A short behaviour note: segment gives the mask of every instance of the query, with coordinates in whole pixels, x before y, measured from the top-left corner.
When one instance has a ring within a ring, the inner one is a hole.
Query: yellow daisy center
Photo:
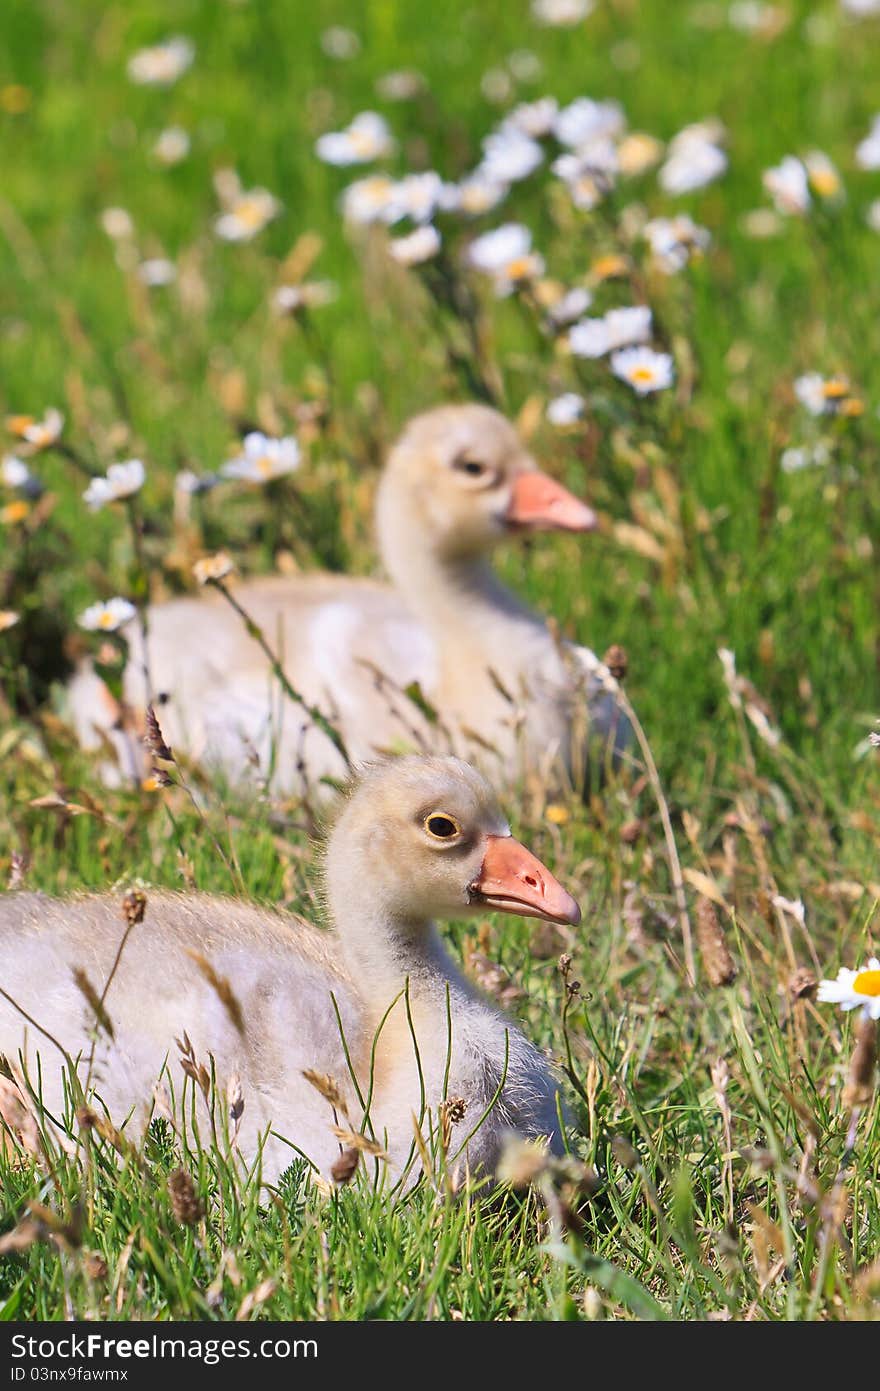
[[[811,174],[810,181],[818,194],[823,197],[832,197],[839,191],[840,183],[837,174],[830,171],[818,171]]]
[[[509,279],[513,280],[525,278],[530,272],[532,268],[532,259],[529,255],[512,259],[504,268],[504,272]]]
[[[880,996],[880,969],[869,969],[858,974],[853,981],[852,988],[854,993],[861,995],[872,997]]]
[[[591,267],[592,274],[596,277],[602,279],[617,277],[626,274],[628,269],[628,263],[624,257],[614,254],[598,258]]]
[[[822,388],[825,398],[831,400],[838,400],[843,398],[849,393],[849,387],[847,382],[841,379],[831,379],[824,383]]]
[[[652,382],[655,378],[654,370],[649,367],[644,366],[633,369],[631,375],[633,382],[647,383]]]
[[[275,462],[269,455],[262,455],[256,462],[256,467],[262,478],[271,479],[275,471]]]
[[[244,225],[251,228],[260,226],[265,218],[265,211],[263,205],[256,200],[242,200],[235,209],[235,215]]]
[[[14,525],[22,522],[28,517],[30,509],[29,504],[25,501],[21,500],[6,505],[0,512],[0,518],[5,523],[9,525]]]
[[[100,629],[105,630],[111,630],[115,625],[116,619],[113,613],[105,610],[100,616],[98,622]]]

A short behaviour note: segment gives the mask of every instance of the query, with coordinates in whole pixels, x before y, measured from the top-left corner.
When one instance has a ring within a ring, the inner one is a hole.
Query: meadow
[[[0,56],[0,414],[6,420],[0,481],[0,883],[59,892],[138,885],[244,892],[319,920],[316,809],[187,771],[198,805],[178,786],[106,786],[67,725],[63,681],[102,638],[78,621],[89,606],[121,596],[135,605],[197,588],[192,565],[222,548],[242,575],[323,568],[373,573],[372,497],[384,453],[409,415],[445,400],[488,399],[514,420],[542,465],[598,511],[598,534],[535,538],[498,556],[503,578],[579,643],[626,652],[624,689],[645,734],[624,766],[582,798],[527,781],[507,803],[514,829],[582,903],[583,924],[571,933],[506,918],[452,926],[451,948],[568,1073],[572,1149],[591,1182],[547,1171],[506,1204],[475,1191],[453,1199],[439,1174],[393,1205],[374,1191],[367,1165],[348,1184],[316,1186],[296,1164],[273,1196],[233,1174],[225,1158],[156,1121],[146,1134],[77,1128],[68,1153],[7,1116],[0,1165],[0,1318],[856,1319],[880,1310],[880,1123],[869,1029],[816,998],[817,983],[875,955],[880,798],[877,774],[880,400],[880,137],[867,139],[880,107],[880,7],[864,1],[597,0],[594,5],[462,0],[430,7],[383,0],[130,0],[6,0]],[[381,169],[394,180],[436,169],[459,200],[431,191],[440,245],[392,246],[427,223],[388,210],[396,190],[372,184],[357,205],[344,190]],[[249,430],[299,441],[297,470],[264,484],[216,476]],[[640,304],[653,311],[640,362],[583,350],[609,311]],[[484,212],[461,207],[461,190],[502,122],[543,98],[495,158]],[[577,169],[550,167],[580,142],[561,139],[557,115],[581,97],[620,107],[580,108],[571,120],[606,123]],[[144,486],[91,510],[82,492],[113,463],[142,460]],[[380,113],[374,162],[343,164],[359,141],[315,147],[362,112]],[[481,236],[508,223],[531,233],[505,261]],[[180,34],[179,72],[131,59]],[[167,1180],[181,1167],[194,1181],[186,1202]]]

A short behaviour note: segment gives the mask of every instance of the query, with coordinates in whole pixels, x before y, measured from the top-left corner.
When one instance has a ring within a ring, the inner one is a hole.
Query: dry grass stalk
[[[277,1287],[277,1281],[269,1277],[260,1283],[256,1288],[245,1296],[235,1316],[235,1321],[241,1322],[250,1318],[254,1311],[271,1298]]]
[[[45,1158],[45,1152],[36,1119],[25,1092],[14,1079],[0,1072],[0,1122],[10,1133],[18,1145],[27,1153],[38,1159]]]
[[[204,1204],[196,1189],[192,1176],[182,1168],[177,1168],[168,1175],[167,1187],[174,1219],[182,1226],[196,1226],[205,1214]]]
[[[329,1075],[310,1069],[305,1069],[302,1074],[312,1087],[337,1111],[344,1117],[348,1117],[347,1103],[336,1081]]]
[[[107,1141],[123,1158],[132,1158],[136,1153],[133,1146],[127,1139],[112,1123],[107,1117],[100,1114],[88,1106],[81,1106],[77,1111],[76,1116],[77,1122],[80,1128],[85,1131],[95,1131],[99,1136]]]
[[[211,1080],[209,1072],[203,1064],[199,1064],[196,1058],[193,1046],[186,1032],[184,1032],[183,1040],[175,1039],[175,1043],[181,1055],[180,1060],[181,1067],[184,1072],[200,1089],[206,1102],[210,1103]]]
[[[859,1020],[856,1030],[856,1042],[850,1061],[847,1080],[843,1094],[843,1102],[847,1109],[863,1108],[870,1104],[874,1092],[875,1074],[877,1055],[877,1024],[869,1017],[864,1017]]]
[[[102,1029],[112,1040],[115,1036],[113,1026],[104,1006],[103,996],[99,995],[84,969],[80,967],[75,967],[73,973],[75,984],[86,1000],[93,1014],[97,1028]]]
[[[361,1133],[335,1125],[332,1128],[333,1133],[345,1147],[355,1149],[366,1154],[379,1158],[386,1159],[387,1155],[379,1144]]]
[[[187,954],[196,964],[200,972],[217,995],[237,1032],[243,1036],[245,1031],[243,1012],[227,977],[219,975],[206,957],[194,950],[188,949]]]
[[[726,1221],[732,1225],[734,1221],[734,1204],[732,1158],[732,1122],[730,1106],[727,1097],[727,1091],[730,1080],[730,1072],[725,1059],[719,1057],[712,1065],[710,1070],[714,1096],[721,1116],[724,1135],[725,1154],[723,1161],[722,1175],[726,1198]]]
[[[723,930],[718,920],[714,905],[706,898],[699,898],[697,910],[697,940],[703,965],[712,987],[728,986],[733,983],[737,975],[736,964],[727,946]]]

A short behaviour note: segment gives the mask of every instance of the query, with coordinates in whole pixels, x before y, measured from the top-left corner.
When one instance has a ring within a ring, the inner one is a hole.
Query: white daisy
[[[762,177],[763,185],[772,198],[778,212],[788,215],[803,215],[809,208],[811,203],[808,174],[806,167],[802,161],[793,156],[786,156],[779,165],[766,170]]]
[[[868,207],[865,214],[865,219],[868,226],[873,231],[880,232],[880,199],[873,201]]]
[[[874,170],[880,168],[880,115],[876,115],[873,120],[869,133],[858,145],[855,152],[856,162],[860,168],[867,170]]]
[[[18,489],[27,485],[32,476],[26,463],[15,455],[5,455],[0,462],[0,479],[6,487]]]
[[[492,210],[503,201],[509,192],[509,185],[490,180],[482,169],[477,169],[460,182],[455,191],[454,208],[467,216],[478,216]]]
[[[619,172],[626,177],[637,177],[657,164],[662,157],[664,149],[663,143],[652,135],[640,132],[634,132],[624,136],[618,143],[616,151]]]
[[[641,396],[671,387],[674,380],[674,370],[673,359],[669,354],[656,352],[648,347],[629,347],[614,352],[610,360],[612,371],[617,377],[626,382]]]
[[[608,311],[601,319],[589,318],[573,326],[569,335],[569,344],[572,352],[578,356],[595,358],[622,347],[645,343],[650,339],[652,324],[652,313],[648,306],[631,306]]]
[[[393,223],[403,215],[400,207],[397,183],[386,175],[374,175],[357,181],[345,188],[342,197],[342,209],[345,220],[357,224],[369,224],[375,222]]]
[[[191,66],[195,53],[194,45],[189,39],[177,36],[158,45],[140,50],[129,61],[127,69],[130,80],[139,85],[155,85],[168,86],[175,82]]]
[[[202,558],[193,564],[193,574],[199,584],[204,585],[211,581],[216,581],[224,578],[234,571],[235,566],[231,558],[226,552],[220,551],[214,555]]]
[[[688,215],[679,215],[672,218],[657,218],[649,220],[643,228],[643,235],[648,243],[658,266],[664,273],[671,274],[681,270],[694,254],[706,249],[711,239],[708,231],[694,222]]]
[[[315,150],[319,158],[332,165],[345,166],[370,162],[384,157],[394,150],[395,144],[387,123],[379,113],[368,111],[356,116],[345,130],[325,134],[316,141]]]
[[[292,285],[282,285],[275,290],[272,299],[275,310],[282,314],[295,314],[300,311],[325,306],[337,298],[337,285],[330,281],[315,281]]]
[[[172,126],[163,130],[158,137],[153,147],[153,156],[162,164],[166,166],[176,165],[186,158],[190,151],[191,145],[190,137],[186,130],[179,126]]]
[[[6,424],[9,431],[31,446],[31,453],[49,447],[57,441],[62,432],[64,424],[64,415],[55,408],[49,408],[41,421],[27,415],[7,417]]]
[[[551,322],[557,326],[562,327],[572,323],[585,313],[592,301],[592,296],[588,290],[582,287],[574,287],[563,294],[550,305],[547,312]]]
[[[295,437],[271,438],[260,432],[251,432],[243,439],[243,452],[223,465],[220,472],[226,478],[258,483],[266,483],[294,472],[299,467],[301,460],[300,447]]]
[[[667,159],[661,167],[658,177],[661,186],[666,192],[676,195],[693,191],[705,186],[722,175],[727,167],[727,157],[714,138],[709,138],[706,131],[715,129],[701,125],[687,128],[678,134],[670,144]]]
[[[283,204],[265,188],[259,187],[247,192],[242,192],[230,202],[227,208],[215,221],[214,228],[216,235],[222,239],[234,243],[250,241],[263,230],[268,223],[280,213]]]
[[[434,214],[444,201],[446,187],[440,175],[435,171],[426,171],[421,173],[407,175],[394,185],[394,203],[396,216],[388,221],[396,221],[403,217],[407,217],[416,222],[422,223],[430,221]]]
[[[485,138],[482,143],[484,155],[480,168],[483,177],[491,183],[498,184],[514,183],[526,178],[543,162],[544,154],[542,147],[536,141],[513,126],[505,125]]]
[[[121,597],[115,597],[105,602],[98,602],[92,605],[81,614],[78,620],[79,625],[87,631],[114,632],[132,619],[137,611],[133,604]]]
[[[809,185],[813,192],[826,201],[839,201],[843,196],[843,185],[838,171],[827,155],[820,151],[813,151],[805,155],[803,162],[807,172]]]
[[[173,262],[164,258],[152,258],[141,262],[136,271],[138,278],[147,286],[151,288],[163,287],[173,283],[177,276],[177,271]]]
[[[138,458],[110,465],[105,477],[96,477],[92,479],[82,498],[91,509],[97,511],[108,503],[129,497],[137,493],[143,485],[146,475],[143,463]]]
[[[539,23],[547,26],[570,27],[578,24],[590,14],[595,6],[595,0],[532,0],[531,7],[532,16]]]
[[[833,377],[826,379],[816,372],[804,374],[794,381],[794,390],[798,399],[813,416],[839,414],[845,401],[852,399],[850,385],[846,379]]]
[[[863,1016],[875,1020],[880,1019],[880,960],[872,956],[865,967],[854,970],[841,967],[835,980],[823,979],[819,984],[817,999],[821,1002],[838,1004],[843,1011],[850,1011],[862,1007]]]
[[[417,71],[413,69],[402,69],[389,72],[378,78],[375,85],[377,93],[386,101],[402,101],[411,100],[418,95],[425,89],[426,83],[424,77]]]
[[[880,0],[841,0],[842,8],[849,13],[857,17],[865,17],[880,14]]]
[[[621,134],[625,126],[624,112],[617,102],[609,101],[597,101],[584,97],[576,100],[559,111],[553,125],[553,132],[559,142],[576,150],[600,138],[614,139]]]
[[[555,398],[548,403],[546,410],[547,419],[555,426],[567,426],[575,423],[583,415],[585,404],[584,398],[575,392],[567,392]]]
[[[134,233],[134,224],[130,214],[125,209],[118,207],[108,207],[102,211],[100,218],[102,228],[108,237],[115,241],[126,240],[132,237]]]
[[[389,253],[401,265],[408,267],[421,264],[437,255],[441,245],[441,236],[433,225],[428,224],[418,228],[409,235],[393,239],[389,243]]]
[[[350,60],[357,56],[361,49],[361,41],[358,35],[352,30],[344,26],[334,25],[323,31],[320,37],[321,48],[327,56],[339,61],[345,61]]]
[[[495,282],[496,293],[503,295],[509,293],[515,284],[536,278],[543,273],[544,265],[543,258],[531,250],[531,232],[522,224],[508,223],[472,241],[467,254],[468,262],[476,269],[492,276]]]
[[[552,97],[544,97],[529,103],[521,103],[510,112],[506,120],[505,124],[534,139],[550,135],[558,112],[558,101]]]
[[[181,470],[175,477],[174,487],[176,492],[189,496],[195,496],[209,491],[215,487],[219,481],[217,474],[198,475],[191,470]]]

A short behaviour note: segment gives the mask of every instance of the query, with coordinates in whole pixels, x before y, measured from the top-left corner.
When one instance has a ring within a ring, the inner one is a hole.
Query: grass
[[[288,1318],[847,1318],[877,1316],[880,1216],[874,1175],[879,1138],[877,1101],[844,1099],[853,1025],[789,988],[796,968],[829,975],[873,950],[880,807],[875,761],[854,756],[877,714],[878,469],[877,236],[864,222],[879,177],[855,169],[852,151],[874,115],[873,55],[878,21],[850,22],[834,4],[784,4],[789,23],[771,37],[744,34],[726,23],[727,6],[604,3],[579,31],[536,28],[524,3],[422,6],[350,0],[311,11],[276,0],[245,4],[9,0],[0,65],[0,129],[6,152],[0,210],[0,405],[5,413],[66,411],[65,441],[90,470],[136,454],[146,461],[143,564],[121,510],[85,513],[81,471],[57,450],[31,461],[49,493],[23,523],[0,523],[0,604],[22,617],[0,640],[0,866],[27,852],[29,884],[55,891],[143,882],[226,891],[233,886],[212,837],[236,857],[249,895],[320,915],[308,811],[213,789],[205,826],[179,792],[107,791],[59,718],[58,681],[86,640],[74,618],[97,597],[186,589],[194,556],[223,544],[247,574],[279,563],[370,571],[372,491],[384,447],[411,411],[469,392],[443,338],[447,334],[474,371],[461,324],[430,297],[420,276],[389,269],[381,238],[346,234],[336,204],[348,176],[315,160],[313,140],[367,107],[385,110],[403,147],[395,168],[436,166],[451,178],[476,164],[480,139],[501,116],[480,89],[485,70],[528,48],[544,70],[515,94],[619,98],[633,127],[668,138],[688,122],[717,114],[729,130],[730,169],[721,181],[681,200],[660,193],[653,175],[620,186],[594,213],[576,214],[545,172],[522,184],[483,225],[522,219],[560,281],[581,280],[599,255],[626,250],[634,270],[596,291],[597,310],[646,295],[679,369],[676,390],[641,403],[600,366],[557,353],[520,296],[497,302],[476,285],[485,355],[538,455],[603,514],[597,538],[540,540],[502,558],[505,577],[581,642],[628,650],[627,688],[659,766],[695,922],[699,898],[712,897],[740,972],[732,987],[711,987],[704,959],[688,989],[658,801],[637,767],[583,805],[527,787],[511,807],[516,829],[582,901],[585,928],[571,942],[512,921],[450,928],[456,951],[489,954],[524,992],[513,1008],[533,1039],[560,1057],[570,1041],[575,1152],[597,1170],[598,1190],[562,1220],[554,1191],[502,1206],[475,1195],[449,1203],[427,1184],[390,1210],[364,1178],[325,1196],[293,1169],[275,1202],[251,1185],[232,1195],[209,1148],[187,1152],[159,1125],[121,1169],[111,1142],[93,1134],[48,1169],[17,1153],[0,1159],[6,1229],[36,1200],[56,1214],[25,1249],[0,1260],[0,1310],[6,1318],[236,1316]],[[307,463],[272,495],[225,486],[172,522],[175,471],[215,469],[246,421],[300,432]],[[840,168],[848,196],[755,239],[743,216],[766,203],[760,173],[783,156],[823,148]],[[659,214],[686,208],[713,233],[708,255],[675,277],[650,272],[642,244],[625,241],[628,204]],[[225,164],[282,198],[285,211],[250,245],[226,246],[213,237],[213,171]],[[99,215],[112,205],[131,212],[140,253],[176,261],[177,287],[150,291],[117,264]],[[196,43],[194,67],[170,90],[132,86],[124,67],[134,49],[179,31]],[[812,420],[793,397],[792,380],[809,370],[847,373],[866,409],[857,420]],[[334,280],[338,298],[302,320],[278,321],[268,299],[317,250],[307,276]],[[166,1176],[181,1164],[193,1173],[207,1213],[192,1227],[174,1220]],[[588,398],[588,425],[563,433],[545,423],[545,401],[575,386]],[[405,65],[424,73],[427,91],[410,104],[379,101],[375,79]],[[160,129],[175,122],[192,133],[191,156],[164,170],[149,155]],[[362,53],[345,63],[323,53],[319,32],[334,21],[358,31]],[[782,450],[822,438],[830,451],[826,466],[785,473]],[[716,651],[723,646],[754,685],[730,699]],[[569,1000],[556,958],[566,948],[582,991]],[[742,703],[780,729],[778,746],[763,740]],[[778,895],[806,904],[805,926],[771,901]],[[33,805],[53,791],[83,811]]]

